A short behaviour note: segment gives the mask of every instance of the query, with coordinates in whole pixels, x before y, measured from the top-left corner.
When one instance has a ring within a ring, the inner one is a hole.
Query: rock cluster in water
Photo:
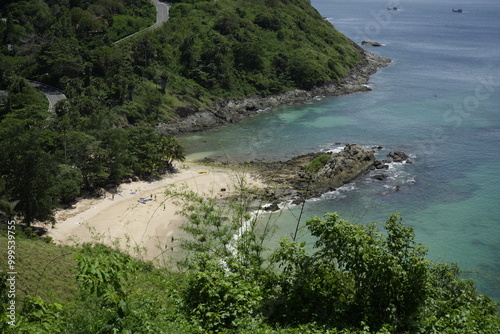
[[[403,162],[410,163],[408,157],[404,152],[398,151],[390,152],[387,156],[387,160],[377,160],[373,150],[369,150],[357,144],[346,143],[344,149],[337,153],[332,153],[324,165],[316,171],[309,171],[306,166],[320,156],[326,154],[321,152],[302,155],[286,161],[270,162],[251,162],[261,176],[272,186],[266,193],[268,200],[275,204],[267,208],[275,209],[278,203],[285,200],[291,200],[295,204],[299,204],[307,199],[321,196],[322,194],[336,189],[354,180],[369,171],[378,171],[372,177],[378,180],[385,180],[388,176],[383,171],[388,169],[391,162]]]

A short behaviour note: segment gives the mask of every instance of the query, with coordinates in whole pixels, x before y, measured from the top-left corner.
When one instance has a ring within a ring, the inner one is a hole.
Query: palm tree
[[[181,162],[185,160],[184,150],[182,146],[179,142],[177,138],[171,137],[161,136],[159,144],[159,151],[162,157],[161,159],[166,163],[167,167],[171,168],[174,160],[180,161]]]

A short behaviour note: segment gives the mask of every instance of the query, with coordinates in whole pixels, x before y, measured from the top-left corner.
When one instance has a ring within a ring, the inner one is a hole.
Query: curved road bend
[[[36,81],[28,80],[31,85],[35,88],[42,92],[47,98],[49,101],[49,111],[54,112],[54,108],[56,103],[62,100],[66,99],[65,93],[56,88],[43,83],[38,82]]]
[[[161,2],[158,0],[151,0],[154,5],[155,5],[157,13],[156,19],[156,23],[147,29],[152,28],[158,26],[168,21],[169,15],[169,10],[170,6],[167,3]]]
[[[151,26],[137,32],[133,34],[127,36],[113,43],[116,44],[137,34],[153,28],[159,26],[168,21],[169,15],[169,10],[170,6],[166,3],[162,2],[158,0],[151,0],[151,1],[155,7],[157,12],[156,18],[156,22],[152,25]]]

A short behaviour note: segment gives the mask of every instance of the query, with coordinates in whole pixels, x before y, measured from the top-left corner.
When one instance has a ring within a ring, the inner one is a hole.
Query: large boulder
[[[314,187],[316,191],[324,192],[341,186],[352,181],[369,169],[374,164],[376,160],[374,155],[374,151],[364,149],[363,147],[357,144],[353,144],[347,143],[345,147],[341,152],[332,155],[325,165],[320,169],[314,177]]]

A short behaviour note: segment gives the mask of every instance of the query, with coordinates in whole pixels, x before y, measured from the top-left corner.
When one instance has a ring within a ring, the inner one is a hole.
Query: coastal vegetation
[[[176,267],[166,268],[154,262],[140,260],[140,253],[132,257],[133,250],[106,246],[96,243],[71,247],[54,245],[49,239],[41,240],[34,234],[19,231],[16,238],[20,260],[17,266],[15,327],[10,325],[8,292],[11,276],[2,272],[2,316],[0,324],[3,333],[278,333],[341,333],[345,334],[394,333],[498,333],[500,326],[497,304],[477,292],[473,279],[463,280],[458,266],[429,261],[426,257],[427,248],[416,242],[413,229],[404,225],[399,215],[392,214],[385,223],[354,224],[333,213],[311,218],[303,225],[316,240],[310,243],[284,237],[273,251],[266,248],[273,226],[252,219],[245,207],[251,202],[243,188],[229,205],[221,205],[218,199],[199,196],[189,191],[172,189],[168,196],[184,204],[182,213],[188,219],[184,228],[191,236],[181,241],[186,256]],[[0,238],[0,247],[6,250],[8,238],[4,229]]]

